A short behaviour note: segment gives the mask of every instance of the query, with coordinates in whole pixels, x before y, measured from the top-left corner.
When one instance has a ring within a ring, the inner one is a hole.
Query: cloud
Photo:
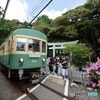
[[[25,21],[30,21],[28,20],[33,18],[32,17],[31,15],[29,19],[27,19],[27,11],[29,7],[29,4],[24,1],[26,0],[10,0],[7,11],[6,12],[5,18],[10,20],[15,19],[16,19],[22,22]],[[47,15],[50,19],[54,19],[59,16],[60,16],[65,12],[67,11],[67,8],[65,8],[61,11],[56,11],[53,9],[50,10],[46,9],[38,16],[44,15]],[[2,0],[2,2],[0,2],[0,6],[4,7],[3,8],[4,10],[7,2],[7,0]]]
[[[88,1],[86,0],[77,0],[76,2],[72,2],[74,3],[72,4],[70,9],[73,9],[86,3]]]
[[[22,22],[23,21],[24,21],[27,15],[26,12],[28,8],[29,5],[24,1],[26,0],[10,0],[7,11],[6,10],[6,14],[5,18],[10,20],[15,19],[17,19]],[[1,5],[4,9],[5,8],[7,0],[2,0],[2,2],[0,2],[0,7]]]
[[[31,4],[29,2],[31,1],[23,0],[10,0],[7,11],[6,10],[6,14],[5,18],[10,20],[15,19],[17,19],[22,22],[24,21],[28,21],[28,22],[35,17],[31,15],[31,17],[30,15],[28,19],[27,17],[28,13],[27,13],[29,9],[31,6],[28,6]],[[65,8],[62,10],[54,10],[54,8],[50,9],[52,10],[45,9],[39,16],[43,15],[47,15],[50,19],[54,19],[59,16],[61,16],[64,12],[69,11],[67,10],[69,9]],[[0,7],[1,5],[4,9],[5,8],[7,1],[8,0],[1,0],[0,3]],[[74,8],[75,7],[83,2],[85,0],[79,0],[77,1],[81,1],[76,3],[76,1],[74,4],[71,4],[71,7],[73,5]],[[32,4],[32,1],[31,2]]]
[[[67,11],[67,8],[65,8],[61,11],[56,11],[52,9],[52,10],[45,9],[40,15],[47,15],[50,19],[54,19],[59,16],[60,16],[65,12]]]

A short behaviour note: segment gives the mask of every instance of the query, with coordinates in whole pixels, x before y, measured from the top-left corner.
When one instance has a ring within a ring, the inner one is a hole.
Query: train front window
[[[46,42],[42,42],[42,52],[45,53],[46,53]]]
[[[25,38],[17,38],[17,44],[16,51],[25,51],[26,49],[26,43],[27,39]]]
[[[36,52],[40,52],[40,41],[35,39],[28,39],[28,51]]]

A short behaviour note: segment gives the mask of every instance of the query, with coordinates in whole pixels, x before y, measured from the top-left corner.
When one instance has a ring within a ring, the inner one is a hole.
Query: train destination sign
[[[36,54],[29,54],[29,57],[38,57],[39,59],[40,55]]]

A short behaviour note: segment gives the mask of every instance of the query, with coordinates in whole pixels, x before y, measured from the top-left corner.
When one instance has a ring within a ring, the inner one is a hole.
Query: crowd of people
[[[46,70],[47,70],[51,73],[57,75],[62,76],[63,80],[64,78],[68,78],[68,68],[69,66],[68,57],[64,56],[58,56],[56,57],[48,57],[47,62]]]

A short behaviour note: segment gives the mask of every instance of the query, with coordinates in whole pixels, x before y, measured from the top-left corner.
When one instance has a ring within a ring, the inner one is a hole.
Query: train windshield
[[[16,51],[25,51],[26,49],[26,43],[27,39],[25,38],[17,38],[17,44]]]
[[[36,52],[40,52],[40,40],[32,39],[28,39],[28,51]]]
[[[42,40],[42,52],[45,53],[46,53],[46,42],[43,42]]]

